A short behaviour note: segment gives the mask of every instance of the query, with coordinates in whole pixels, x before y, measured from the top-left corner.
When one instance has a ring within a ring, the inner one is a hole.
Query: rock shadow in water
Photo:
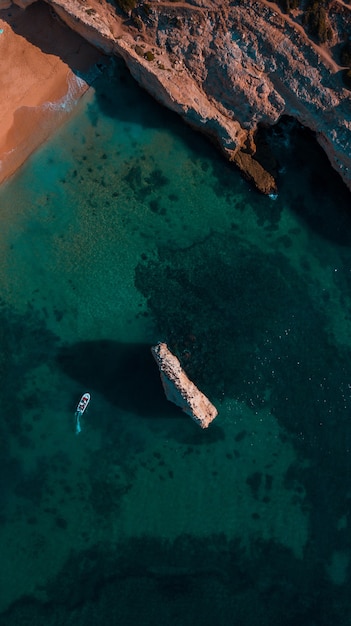
[[[152,356],[149,344],[123,344],[109,340],[79,342],[60,349],[57,359],[59,366],[69,377],[80,382],[84,388],[97,391],[110,403],[124,410],[136,413],[144,417],[152,417],[179,416],[182,411],[166,399],[160,378],[158,368]]]
[[[351,226],[350,193],[338,173],[331,165],[324,151],[317,141],[316,134],[289,117],[283,117],[279,123],[268,129],[261,129],[260,134],[261,140],[266,141],[280,166],[282,173],[278,181],[279,195],[275,208],[281,203],[291,205],[292,209],[311,231],[316,233],[325,240],[333,242],[341,246],[349,246],[351,242]],[[294,181],[294,188],[287,186],[292,173]],[[285,170],[289,172],[290,176],[285,177]]]

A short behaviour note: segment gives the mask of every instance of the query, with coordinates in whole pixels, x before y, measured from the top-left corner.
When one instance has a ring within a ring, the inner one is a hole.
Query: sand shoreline
[[[53,17],[47,5],[36,4],[28,7],[25,11],[14,6],[0,11],[0,104],[1,114],[0,137],[0,184],[6,180],[17,171],[34,150],[50,137],[54,131],[73,113],[74,105],[89,88],[88,77],[92,67],[102,60],[102,55],[93,47]]]

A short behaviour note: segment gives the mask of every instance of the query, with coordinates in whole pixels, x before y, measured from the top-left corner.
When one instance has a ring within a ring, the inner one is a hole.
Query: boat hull
[[[90,401],[90,395],[89,393],[85,393],[81,398],[77,406],[76,412],[81,414],[82,415],[85,411]]]

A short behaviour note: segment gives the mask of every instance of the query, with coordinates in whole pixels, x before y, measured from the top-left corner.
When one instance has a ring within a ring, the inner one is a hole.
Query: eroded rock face
[[[183,411],[189,415],[203,428],[207,428],[217,415],[218,411],[208,399],[187,376],[182,369],[179,361],[176,356],[172,354],[168,348],[166,343],[158,343],[151,351],[159,367],[162,382],[167,399],[179,406]]]
[[[83,3],[78,0],[47,0],[60,17],[72,28],[104,51],[122,56],[135,79],[161,103],[178,113],[190,124],[214,139],[228,159],[233,161],[262,192],[271,194],[276,191],[274,178],[257,163],[253,138],[259,125],[272,125],[283,115],[291,116],[315,132],[331,163],[351,190],[351,93],[342,86],[341,68],[326,47],[320,47],[310,40],[299,22],[298,15],[289,16],[281,13],[277,5],[266,0],[251,0],[232,2],[228,0],[193,0],[186,2],[148,1],[146,10],[142,2],[129,21],[106,0],[91,0]],[[333,47],[344,38],[346,26],[351,24],[351,7],[334,0],[330,20],[334,32]],[[14,0],[22,5],[30,0]]]
[[[176,67],[185,68],[210,102],[227,120],[236,120],[245,131],[255,131],[259,124],[268,125],[276,123],[282,115],[289,115],[317,133],[317,138],[327,153],[332,164],[340,173],[351,190],[351,93],[343,88],[340,73],[341,69],[326,48],[319,47],[309,39],[302,27],[290,17],[282,14],[277,6],[264,0],[249,0],[245,2],[215,2],[203,0],[200,6],[183,9],[169,6],[163,11],[154,10],[154,41],[164,49],[169,50]],[[244,171],[249,169],[253,179],[263,191],[271,193],[270,187],[259,172],[257,178],[247,156],[243,159],[235,152],[230,155]],[[349,12],[349,29],[351,26],[351,9],[342,9]],[[345,20],[339,25],[341,38]],[[335,29],[334,34],[336,42],[340,36]]]

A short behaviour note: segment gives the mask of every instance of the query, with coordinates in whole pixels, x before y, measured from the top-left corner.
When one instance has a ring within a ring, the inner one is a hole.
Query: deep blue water
[[[1,561],[0,610],[4,624],[155,625],[329,626],[351,624],[350,593],[351,322],[351,230],[350,197],[310,135],[287,120],[266,136],[280,165],[279,196],[275,202],[256,193],[210,144],[142,92],[118,62],[99,78],[72,120],[44,146],[0,192],[0,365]],[[191,377],[219,409],[219,416],[206,432],[166,400],[149,347],[159,340],[167,341]],[[80,436],[75,436],[74,409],[83,392],[89,390],[92,398]]]

